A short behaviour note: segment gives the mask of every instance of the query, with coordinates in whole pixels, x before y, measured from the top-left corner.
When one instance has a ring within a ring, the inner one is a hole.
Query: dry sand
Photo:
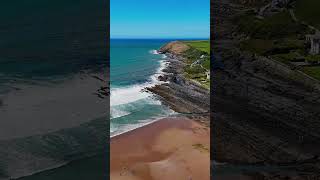
[[[178,118],[166,118],[151,124],[115,137],[111,138],[110,149],[111,168],[110,173],[111,180],[210,180],[210,129],[204,125],[189,119],[180,117]]]

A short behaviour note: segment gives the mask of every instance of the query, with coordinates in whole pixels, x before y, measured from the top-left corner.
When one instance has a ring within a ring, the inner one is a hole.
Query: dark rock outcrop
[[[224,64],[219,68],[213,68],[212,81],[212,130],[214,141],[212,141],[213,159],[220,162],[224,162],[228,165],[214,168],[212,173],[219,180],[219,172],[228,173],[234,177],[245,175],[250,179],[298,179],[319,178],[320,163],[317,159],[316,162],[305,164],[295,163],[290,169],[282,165],[286,163],[299,162],[318,156],[320,151],[320,92],[315,83],[311,86],[301,81],[299,76],[288,67],[280,66],[267,57],[260,59],[239,50],[237,46],[239,40],[235,31],[236,27],[232,20],[233,16],[240,13],[242,9],[249,8],[244,5],[236,4],[229,0],[217,1],[212,5],[214,16],[212,24],[219,24],[214,27],[213,54]],[[221,11],[221,6],[229,11]],[[234,174],[234,169],[239,171]]]
[[[158,78],[159,81],[167,81],[168,80],[168,76],[166,75],[160,75]]]
[[[166,74],[159,76],[159,79],[167,81],[168,82],[146,89],[149,91],[157,95],[161,100],[175,111],[180,113],[189,114],[194,114],[203,115],[208,117],[209,113],[210,103],[210,94],[208,90],[204,88],[198,83],[194,81],[185,78],[183,68],[185,64],[182,55],[182,53],[190,47],[181,42],[174,41],[167,44],[160,49],[160,53],[165,53],[170,64],[162,71]]]

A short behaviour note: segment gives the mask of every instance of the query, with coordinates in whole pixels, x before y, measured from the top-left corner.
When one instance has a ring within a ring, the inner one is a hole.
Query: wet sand
[[[210,180],[210,129],[203,124],[197,123],[196,121],[180,117],[178,118],[166,118],[129,132],[111,138],[110,147],[110,176],[112,180],[162,180],[166,179],[183,180]]]

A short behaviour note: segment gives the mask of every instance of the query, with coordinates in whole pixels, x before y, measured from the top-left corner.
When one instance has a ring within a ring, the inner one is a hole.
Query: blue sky
[[[110,0],[110,5],[111,17],[110,28],[111,38],[209,38],[210,34],[210,0]]]

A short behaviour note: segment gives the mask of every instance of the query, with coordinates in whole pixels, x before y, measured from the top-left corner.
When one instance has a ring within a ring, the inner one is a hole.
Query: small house
[[[315,55],[320,54],[320,33],[318,30],[315,34],[311,35],[306,35],[306,39],[309,43],[310,41],[310,53],[311,55]]]

